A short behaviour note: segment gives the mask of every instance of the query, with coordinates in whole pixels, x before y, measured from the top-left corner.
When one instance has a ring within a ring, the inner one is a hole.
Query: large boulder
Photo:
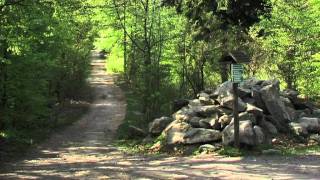
[[[291,116],[290,115],[288,111],[284,103],[281,101],[280,97],[279,88],[280,90],[279,83],[281,83],[277,80],[265,84],[267,85],[260,90],[261,94],[261,97],[268,111],[272,116],[273,118],[283,124],[291,121],[295,118]]]
[[[171,121],[172,123],[172,119],[168,117],[160,117],[162,118],[158,118],[153,121],[149,124],[149,133],[153,135],[160,135],[163,130],[170,124]]]
[[[220,131],[210,129],[198,128],[192,128],[188,123],[179,121],[173,121],[163,132],[163,134],[165,138],[168,145],[183,144],[190,144],[203,143],[216,141],[221,140],[221,135]]]
[[[240,143],[242,144],[246,144],[247,145],[252,146],[256,145],[256,140],[255,133],[252,126],[252,122],[248,120],[246,121],[240,121],[239,132]],[[230,145],[234,144],[234,123],[230,123],[223,131],[222,134],[222,141],[224,145]]]
[[[191,125],[187,124],[189,123],[178,121],[177,120],[172,122],[168,125],[168,126],[163,132],[163,134],[166,140],[166,142],[168,145],[177,144],[181,144],[185,143],[185,138],[184,140],[187,131],[191,129],[192,129]]]
[[[208,129],[200,128],[192,128],[187,131],[184,137],[184,143],[187,144],[192,144],[203,143],[212,142],[216,141],[221,140],[222,136],[220,131]]]

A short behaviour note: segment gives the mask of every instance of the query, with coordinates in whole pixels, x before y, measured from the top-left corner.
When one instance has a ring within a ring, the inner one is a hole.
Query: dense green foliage
[[[0,130],[3,129],[13,128],[18,129],[25,128],[29,129],[43,127],[54,126],[55,119],[51,117],[53,108],[55,104],[64,102],[67,99],[76,99],[80,89],[86,84],[85,81],[89,71],[89,64],[88,59],[94,38],[93,23],[90,19],[89,10],[84,9],[85,5],[85,1],[64,0],[66,1],[20,0],[1,0],[0,3]]]
[[[320,77],[318,64],[319,58],[319,32],[320,28],[318,19],[320,18],[319,2],[315,0],[305,0],[301,1],[295,0],[243,0],[239,1],[231,0],[203,0],[199,1],[183,0],[134,0],[118,1],[111,0],[107,1],[99,1],[99,5],[105,7],[99,12],[104,20],[102,28],[97,46],[109,52],[108,64],[112,65],[108,71],[123,72],[125,78],[140,97],[143,112],[147,121],[163,113],[168,112],[169,103],[173,100],[179,98],[194,96],[199,92],[207,88],[212,88],[221,82],[228,79],[228,67],[220,66],[218,60],[227,52],[233,50],[242,50],[248,53],[252,59],[252,63],[246,67],[248,76],[254,76],[265,79],[272,78],[279,78],[283,82],[282,87],[296,89],[306,96],[317,97],[319,87],[317,79]]]

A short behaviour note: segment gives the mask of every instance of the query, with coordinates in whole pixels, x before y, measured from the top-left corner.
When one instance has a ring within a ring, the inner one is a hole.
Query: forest
[[[143,117],[137,122],[141,125],[163,115],[171,114],[171,104],[175,99],[193,98],[201,91],[214,88],[231,77],[229,69],[218,63],[222,56],[231,51],[237,50],[247,52],[252,62],[245,66],[245,78],[254,77],[258,79],[280,79],[282,89],[293,89],[299,91],[301,97],[318,103],[320,95],[320,0],[314,0],[116,0],[0,0],[0,144],[5,139],[22,139],[29,143],[30,137],[20,132],[54,128],[57,124],[56,108],[67,101],[81,99],[87,86],[87,79],[90,73],[90,51],[96,49],[106,53],[106,68],[108,73],[118,74],[125,83],[134,93]]]

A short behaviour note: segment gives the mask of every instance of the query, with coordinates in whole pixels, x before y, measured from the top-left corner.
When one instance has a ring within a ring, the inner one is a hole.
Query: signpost
[[[239,97],[238,92],[238,86],[243,80],[243,73],[244,71],[243,64],[247,64],[250,63],[250,59],[248,55],[245,52],[241,51],[231,51],[233,52],[226,53],[220,60],[221,65],[231,65],[231,71],[233,86],[233,91],[234,97],[233,95],[234,101],[233,105],[234,125],[234,145],[238,148],[240,148],[239,126],[239,116],[238,101]]]
[[[243,81],[243,65],[241,64],[231,64],[231,70],[233,86],[234,101],[233,105],[234,115],[234,145],[239,148],[240,148],[240,144],[239,129],[239,120],[238,101],[238,87],[239,83]]]

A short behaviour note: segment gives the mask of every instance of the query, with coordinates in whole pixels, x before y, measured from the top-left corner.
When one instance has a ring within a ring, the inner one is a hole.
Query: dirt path
[[[320,179],[320,156],[289,157],[261,157],[229,158],[212,156],[184,157],[159,157],[137,155],[137,156],[128,155],[120,151],[115,147],[111,145],[116,129],[123,119],[125,115],[126,106],[124,96],[121,90],[114,83],[114,78],[110,75],[106,75],[103,70],[104,62],[98,58],[96,53],[93,59],[94,71],[91,79],[91,83],[95,91],[95,100],[91,105],[89,113],[76,123],[62,132],[55,134],[46,142],[34,150],[32,150],[24,160],[14,163],[3,164],[0,173],[0,179]]]

